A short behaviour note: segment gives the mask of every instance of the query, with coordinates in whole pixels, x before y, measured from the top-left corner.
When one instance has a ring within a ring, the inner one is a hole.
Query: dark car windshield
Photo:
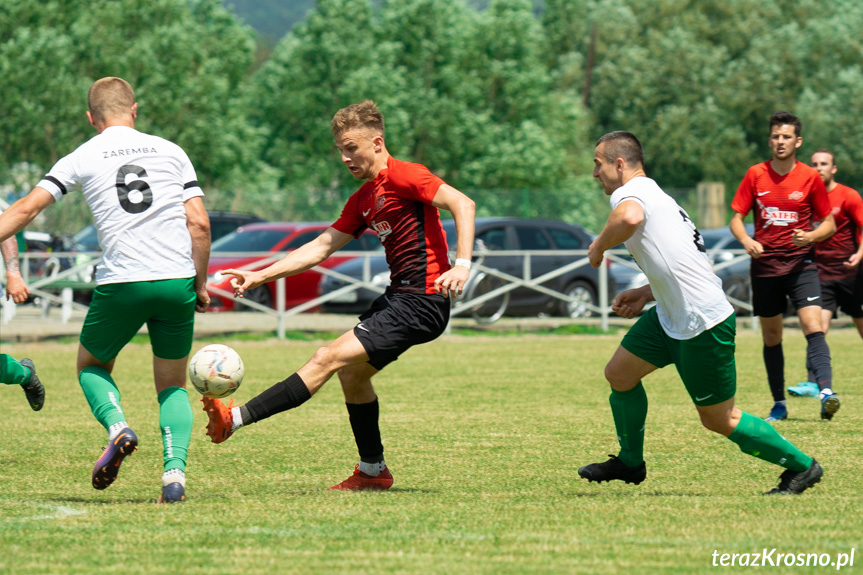
[[[211,252],[254,252],[269,251],[290,233],[289,231],[269,230],[240,230],[227,235],[214,242],[211,247]]]

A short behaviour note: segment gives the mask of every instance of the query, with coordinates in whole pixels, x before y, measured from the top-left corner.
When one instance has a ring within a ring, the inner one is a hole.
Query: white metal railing
[[[569,295],[541,285],[574,270],[589,265],[587,250],[564,250],[542,251],[511,250],[507,251],[490,251],[480,254],[472,269],[500,279],[503,285],[471,300],[456,300],[452,310],[452,316],[464,314],[473,307],[519,288],[527,288],[561,301],[579,303]],[[31,292],[42,299],[44,317],[51,305],[60,305],[62,322],[68,321],[73,309],[87,310],[87,306],[73,301],[72,294],[74,289],[91,289],[96,286],[92,279],[93,266],[100,260],[101,253],[37,252],[26,252],[20,255],[22,274]],[[382,251],[368,252],[338,252],[339,256],[363,258],[363,277],[358,279],[321,266],[314,266],[313,270],[323,275],[335,277],[346,282],[345,286],[291,308],[285,308],[285,278],[276,280],[275,309],[253,301],[244,300],[243,305],[256,311],[277,317],[277,337],[284,338],[287,318],[361,289],[383,293],[385,287],[371,283],[371,258],[383,257]],[[597,305],[585,304],[590,311],[599,315],[601,328],[607,331],[612,313],[610,308],[608,264],[604,263],[598,268]],[[218,257],[259,257],[252,262],[237,269],[259,269],[284,257],[285,253],[258,252],[220,253]],[[520,277],[506,273],[484,262],[483,256],[506,257],[523,257]],[[571,262],[537,277],[532,277],[533,258],[550,256],[571,258]],[[625,250],[606,251],[606,259],[637,270],[637,265],[628,258]],[[749,257],[743,250],[722,250],[734,255],[733,259],[717,263],[714,268],[719,271]],[[14,304],[3,299],[4,324],[14,317]],[[730,301],[738,308],[751,311],[751,303],[731,296]],[[210,286],[209,292],[230,299],[234,293]],[[31,268],[41,271],[40,276],[32,277]],[[0,282],[5,283],[5,272],[0,277]],[[624,286],[614,286],[618,292]]]

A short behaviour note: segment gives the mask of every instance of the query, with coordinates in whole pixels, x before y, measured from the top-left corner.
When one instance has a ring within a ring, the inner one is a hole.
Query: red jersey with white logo
[[[832,214],[835,220],[836,228],[835,234],[826,240],[815,244],[815,252],[820,278],[824,280],[836,280],[855,276],[858,272],[858,268],[850,269],[846,268],[842,265],[856,252],[861,242],[861,230],[863,230],[863,199],[856,190],[838,183],[828,194]]]
[[[737,191],[731,205],[733,210],[744,215],[753,210],[755,232],[754,237],[764,248],[763,255],[751,260],[751,276],[783,276],[809,268],[815,269],[813,246],[795,247],[792,240],[794,229],[800,229],[807,232],[814,229],[813,222],[824,219],[831,211],[825,186],[816,170],[800,162],[787,174],[783,176],[774,171],[768,161],[754,165],[748,170]]]
[[[441,224],[439,210],[430,204],[443,182],[423,165],[398,160],[390,156],[386,166],[374,179],[363,184],[348,200],[339,219],[331,226],[339,231],[358,237],[367,227],[375,230],[385,249],[386,259],[390,269],[391,289],[398,292],[435,294],[434,282],[441,274],[450,269],[446,236]]]

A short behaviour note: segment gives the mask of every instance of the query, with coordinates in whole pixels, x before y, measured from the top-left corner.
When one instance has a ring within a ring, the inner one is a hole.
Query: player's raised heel
[[[19,362],[30,370],[30,381],[22,386],[29,404],[32,410],[37,411],[41,410],[44,404],[45,392],[44,388],[36,374],[35,366],[32,360],[28,358],[24,358]]]
[[[825,420],[832,420],[834,414],[838,411],[841,406],[840,399],[834,394],[829,395],[825,395],[821,400],[822,407],[821,412],[821,418]]]
[[[122,429],[116,437],[110,441],[95,464],[92,475],[92,484],[95,489],[102,490],[110,486],[117,477],[120,465],[125,458],[137,450],[138,438],[131,428],[126,427]]]
[[[632,467],[625,465],[617,456],[609,454],[610,460],[603,462],[590,464],[583,467],[579,468],[578,473],[581,477],[586,479],[590,482],[594,481],[599,482],[615,480],[621,480],[628,484],[639,485],[646,477],[646,466],[643,461],[638,467]]]
[[[329,488],[329,490],[347,490],[351,491],[374,490],[388,490],[393,484],[394,478],[389,470],[386,466],[378,476],[371,476],[359,470],[359,465],[357,465],[352,475],[348,478],[340,483]]]
[[[796,472],[789,469],[784,471],[780,476],[780,483],[777,487],[768,492],[763,495],[792,494],[799,494],[811,487],[820,482],[823,475],[823,470],[818,462],[813,458],[811,465],[807,470],[800,472]]]
[[[162,487],[162,494],[157,503],[163,503],[167,504],[185,502],[185,491],[184,486],[181,482],[177,481]]]
[[[221,400],[204,397],[202,397],[203,409],[207,414],[209,419],[207,426],[207,434],[213,443],[221,443],[230,437],[233,432],[233,418],[230,410],[234,407],[232,398],[227,407]]]

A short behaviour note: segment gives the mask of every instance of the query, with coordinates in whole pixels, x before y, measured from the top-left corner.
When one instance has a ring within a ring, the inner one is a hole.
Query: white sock
[[[821,390],[819,395],[820,399],[825,397],[833,394],[832,389],[830,388],[826,388],[822,390]]]
[[[185,487],[186,482],[185,478],[185,474],[183,470],[178,469],[174,468],[163,473],[162,480],[162,485],[165,486],[178,482]]]
[[[386,468],[386,464],[383,460],[377,463],[359,462],[359,470],[364,473],[371,476],[377,476]]]
[[[108,430],[109,436],[109,442],[116,438],[122,430],[128,426],[127,422],[121,421],[110,426]]]
[[[240,411],[240,407],[234,407],[231,409],[232,419],[232,425],[231,432],[232,432],[239,428],[243,426],[242,416]]]
[[[782,400],[775,402],[782,405],[785,406],[787,405],[787,400]]]

